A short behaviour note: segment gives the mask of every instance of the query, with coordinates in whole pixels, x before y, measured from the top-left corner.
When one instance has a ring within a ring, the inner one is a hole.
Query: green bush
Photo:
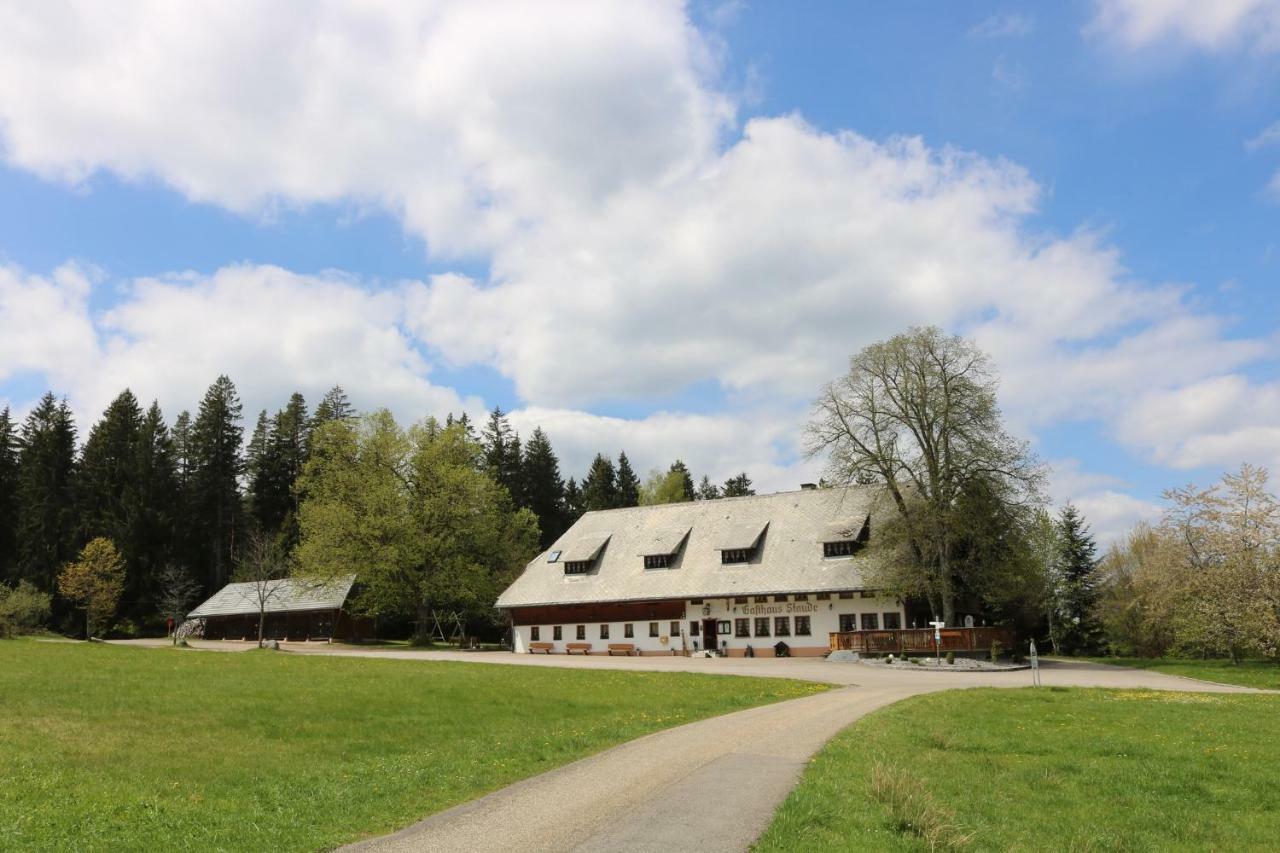
[[[1004,649],[999,641],[993,641],[990,650],[990,660],[995,663]]]
[[[950,665],[954,665],[955,661],[955,655],[954,651],[948,651],[946,658],[946,662]]]
[[[51,596],[38,590],[32,583],[23,580],[13,589],[0,584],[0,637],[33,632],[44,627],[51,614]]]

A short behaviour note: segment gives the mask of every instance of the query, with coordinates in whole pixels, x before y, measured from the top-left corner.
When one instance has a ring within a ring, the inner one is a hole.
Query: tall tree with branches
[[[883,485],[889,501],[892,524],[880,530],[903,544],[908,559],[891,585],[904,594],[923,594],[948,625],[955,624],[958,578],[957,549],[967,522],[962,513],[962,497],[980,481],[986,499],[1010,505],[1038,505],[1043,471],[1025,443],[1014,438],[1005,430],[996,400],[997,379],[989,358],[970,341],[931,327],[913,329],[865,348],[851,359],[849,371],[823,388],[807,430],[809,456],[826,455],[829,476],[838,483],[876,482]]]

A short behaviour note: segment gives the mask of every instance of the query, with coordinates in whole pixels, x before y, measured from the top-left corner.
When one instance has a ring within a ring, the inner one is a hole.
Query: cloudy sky
[[[636,2],[92,2],[28,3],[0,3],[0,400],[21,415],[46,388],[67,397],[84,426],[125,386],[176,416],[221,372],[237,382],[249,417],[300,389],[311,401],[338,382],[360,407],[390,406],[403,419],[503,406],[524,433],[541,423],[562,455],[566,474],[580,474],[592,452],[626,450],[641,471],[679,457],[718,480],[745,468],[762,489],[792,488],[819,470],[798,448],[810,401],[860,347],[915,324],[935,323],[978,340],[1000,367],[1006,417],[1054,467],[1053,498],[1078,502],[1104,539],[1158,510],[1163,487],[1208,479],[1245,460],[1280,467],[1280,0],[1106,0],[1016,7],[1010,3],[807,3],[800,18],[789,4]]]

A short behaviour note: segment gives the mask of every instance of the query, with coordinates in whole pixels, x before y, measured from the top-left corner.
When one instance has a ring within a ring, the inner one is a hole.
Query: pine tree
[[[334,420],[343,420],[355,416],[356,412],[349,402],[345,392],[340,385],[336,385],[325,394],[315,411],[311,425],[313,429],[326,422]]]
[[[0,413],[0,580],[17,579],[18,546],[17,539],[19,443],[15,425],[12,420],[9,408],[5,407]]]
[[[208,390],[200,405],[192,430],[192,519],[196,534],[198,565],[203,571],[208,591],[219,589],[228,581],[233,563],[237,536],[240,531],[240,499],[238,479],[244,467],[241,451],[242,427],[240,423],[242,407],[233,384],[225,375],[219,377]]]
[[[585,511],[605,510],[618,507],[618,497],[615,468],[611,460],[602,454],[597,454],[582,484],[582,503]]]
[[[578,520],[586,510],[582,492],[572,476],[565,485],[564,503],[565,523],[566,529]]]
[[[720,488],[710,481],[708,476],[704,475],[698,486],[697,495],[697,500],[714,500],[721,497]]]
[[[621,507],[633,507],[639,505],[640,491],[640,481],[631,466],[626,454],[623,450],[619,455],[616,475],[617,497],[617,505]]]
[[[192,420],[189,412],[185,410],[177,416],[172,432],[172,440],[174,459],[180,486],[185,489],[191,482],[193,470]]]
[[[135,570],[126,587],[127,613],[136,619],[148,618],[155,613],[159,574],[181,552],[177,526],[180,491],[173,442],[158,403],[153,401],[143,418],[140,431],[135,472],[136,499],[134,526],[137,549]]]
[[[535,428],[524,448],[521,467],[524,483],[525,506],[537,516],[540,529],[540,547],[545,549],[560,536],[567,527],[565,503],[565,485],[560,475],[558,460],[546,435],[540,428]]]
[[[245,473],[247,482],[249,511],[253,518],[262,526],[262,516],[269,501],[267,494],[269,488],[268,481],[267,460],[270,437],[270,422],[267,411],[263,409],[259,413],[255,426],[245,450]]]
[[[752,487],[752,481],[744,471],[738,475],[730,478],[725,481],[722,492],[723,497],[737,497],[754,495],[755,491]]]
[[[263,480],[258,519],[261,529],[280,536],[280,544],[286,557],[298,540],[297,520],[298,502],[295,487],[308,457],[310,430],[305,401],[302,395],[295,392],[284,409],[277,412],[270,424],[263,462]]]
[[[1096,614],[1098,591],[1098,564],[1096,542],[1081,514],[1074,505],[1068,504],[1063,508],[1058,521],[1061,546],[1061,589],[1060,593],[1062,630],[1061,647],[1069,654],[1090,654],[1100,650],[1102,639],[1102,630]]]
[[[57,574],[63,564],[75,555],[75,494],[74,489],[76,432],[72,416],[65,400],[59,403],[52,393],[46,393],[24,422],[21,432],[17,492],[18,511],[17,526],[20,577],[30,580],[42,591],[55,592]]]
[[[669,473],[679,473],[682,479],[682,487],[685,501],[694,501],[697,495],[695,485],[689,470],[683,461],[678,459],[670,466]]]

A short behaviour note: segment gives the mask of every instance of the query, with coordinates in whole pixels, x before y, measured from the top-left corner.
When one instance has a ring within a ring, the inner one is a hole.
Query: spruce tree
[[[560,536],[567,527],[565,505],[565,486],[560,474],[558,460],[546,435],[540,428],[535,428],[524,448],[521,467],[524,484],[525,505],[537,516],[540,530],[540,547],[545,549]]]
[[[566,529],[578,520],[585,511],[585,506],[582,492],[572,476],[566,484],[564,498],[565,525]]]
[[[708,476],[704,475],[698,486],[697,495],[697,500],[713,500],[721,497],[720,488],[710,481]]]
[[[136,489],[134,535],[138,550],[135,559],[135,571],[127,581],[125,593],[127,613],[136,619],[149,618],[156,613],[159,577],[165,566],[173,561],[180,553],[178,530],[180,491],[173,442],[158,403],[153,401],[143,418],[137,450],[134,480]]]
[[[1061,647],[1069,654],[1089,654],[1098,652],[1102,643],[1102,630],[1096,611],[1099,578],[1096,542],[1083,517],[1075,506],[1068,503],[1063,509],[1058,520],[1061,548],[1061,580],[1062,588],[1060,592],[1062,632]]]
[[[682,488],[685,501],[694,501],[697,495],[694,482],[688,468],[682,460],[677,459],[670,467],[669,473],[679,473],[681,477]]]
[[[340,385],[335,385],[324,396],[315,411],[311,425],[313,429],[326,422],[334,420],[343,420],[355,416],[356,412],[349,402],[345,392]]]
[[[21,431],[17,491],[17,525],[19,577],[32,581],[42,592],[55,592],[57,574],[63,564],[75,556],[75,494],[74,489],[76,432],[72,416],[65,400],[60,403],[52,393],[46,393],[25,420]]]
[[[640,491],[640,481],[631,466],[626,454],[623,450],[619,455],[616,475],[617,497],[617,505],[621,507],[633,507],[639,505]]]
[[[611,509],[618,506],[618,495],[615,468],[610,458],[597,453],[582,484],[582,502],[584,511],[593,511]]]
[[[481,439],[485,468],[491,477],[506,489],[518,506],[522,505],[519,438],[511,428],[507,417],[500,407],[495,406],[482,433]]]
[[[9,408],[5,407],[0,413],[0,580],[16,580],[18,556],[17,537],[19,444],[16,426],[13,422]]]
[[[744,471],[738,475],[730,478],[725,481],[722,492],[723,497],[737,497],[754,495],[755,491],[752,487],[752,481]]]
[[[298,540],[297,522],[298,504],[295,487],[308,457],[310,430],[305,400],[301,394],[295,392],[284,409],[277,412],[270,424],[263,462],[264,477],[258,519],[263,530],[280,536],[280,542],[286,556]]]
[[[259,414],[249,441],[245,449],[245,474],[247,482],[249,513],[262,526],[262,515],[270,499],[265,495],[269,489],[267,465],[268,447],[270,439],[270,422],[267,411],[263,409]]]
[[[111,540],[117,548],[124,567],[126,585],[136,591],[142,586],[137,581],[138,555],[141,545],[135,525],[140,510],[138,474],[139,452],[143,414],[136,398],[127,388],[111,402],[100,419],[90,430],[81,455],[76,483],[77,502],[78,542],[103,537]],[[126,605],[133,604],[126,594]]]
[[[198,565],[205,579],[207,591],[214,591],[227,583],[233,565],[237,536],[241,531],[239,477],[244,467],[241,450],[243,428],[240,423],[242,407],[233,383],[225,375],[219,377],[208,390],[200,405],[192,430],[192,519],[196,534]]]

